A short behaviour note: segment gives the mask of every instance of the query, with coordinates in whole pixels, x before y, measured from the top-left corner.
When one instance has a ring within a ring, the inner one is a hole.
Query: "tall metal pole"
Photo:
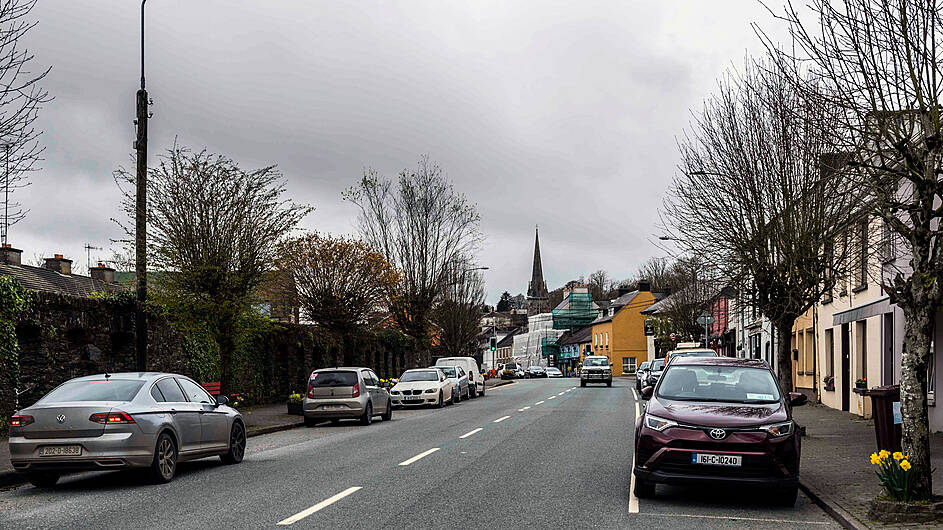
[[[144,13],[146,0],[141,0],[141,85],[136,95],[136,122],[137,127],[135,144],[136,154],[136,191],[135,236],[136,309],[135,316],[136,350],[136,364],[139,371],[147,370],[147,326],[145,306],[147,297],[147,281],[146,277],[147,255],[146,221],[147,211],[147,140],[148,96],[145,87],[144,58]]]
[[[4,245],[8,244],[9,218],[9,200],[10,184],[9,161],[9,156],[10,144],[4,144],[5,152],[5,192],[4,213],[3,238],[2,242]]]

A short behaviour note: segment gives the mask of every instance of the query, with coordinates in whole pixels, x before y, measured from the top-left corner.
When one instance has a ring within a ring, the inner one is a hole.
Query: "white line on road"
[[[526,406],[522,408],[521,411],[523,411],[527,410],[531,408],[530,406]]]
[[[551,396],[546,399],[550,400],[554,399],[558,396]]]
[[[562,396],[565,392],[561,392],[556,395],[561,396]]]
[[[439,448],[433,448],[417,455],[398,464],[400,466],[407,466],[439,450]]]
[[[542,400],[535,403],[535,406],[538,405],[545,403],[545,402],[546,401]]]
[[[477,428],[459,437],[460,439],[464,439],[477,433],[483,430],[482,428]]]
[[[636,482],[636,478],[634,472],[632,472],[630,480],[629,505],[629,513],[639,513],[639,501],[634,492]],[[637,398],[634,402],[635,410],[635,418],[638,418],[640,413],[639,402]],[[636,393],[633,388],[633,393]]]
[[[358,486],[349,488],[305,510],[283,520],[277,523],[277,525],[290,525],[321,510],[326,507],[363,488]]]
[[[506,415],[493,421],[493,423],[498,423],[506,419],[510,418],[511,417]]]

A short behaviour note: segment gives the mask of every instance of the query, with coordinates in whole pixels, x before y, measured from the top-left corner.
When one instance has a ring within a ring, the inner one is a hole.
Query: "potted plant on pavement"
[[[876,473],[883,488],[885,494],[872,501],[868,515],[873,520],[889,523],[918,523],[935,521],[943,517],[943,501],[938,497],[934,498],[929,501],[914,502],[911,496],[912,479],[913,475],[910,471],[912,467],[909,461],[909,456],[899,452],[891,453],[885,449],[870,455],[871,464],[877,467]]]
[[[303,406],[303,395],[297,392],[293,392],[288,396],[287,405],[287,410],[288,414],[295,415],[303,415],[302,405]]]

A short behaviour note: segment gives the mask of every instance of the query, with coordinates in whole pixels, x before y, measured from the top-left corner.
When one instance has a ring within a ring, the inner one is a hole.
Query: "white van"
[[[485,383],[484,378],[474,357],[446,357],[437,359],[435,365],[438,366],[461,366],[468,374],[470,397],[474,398],[480,395],[485,396]]]

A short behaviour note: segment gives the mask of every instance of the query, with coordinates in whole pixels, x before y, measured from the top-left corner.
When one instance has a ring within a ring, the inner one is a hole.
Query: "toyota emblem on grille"
[[[59,414],[56,418],[57,422],[61,424],[65,422],[66,420],[66,416],[63,414]]]
[[[708,434],[709,434],[711,438],[718,440],[724,439],[727,435],[726,430],[717,428],[715,429],[711,429]]]

